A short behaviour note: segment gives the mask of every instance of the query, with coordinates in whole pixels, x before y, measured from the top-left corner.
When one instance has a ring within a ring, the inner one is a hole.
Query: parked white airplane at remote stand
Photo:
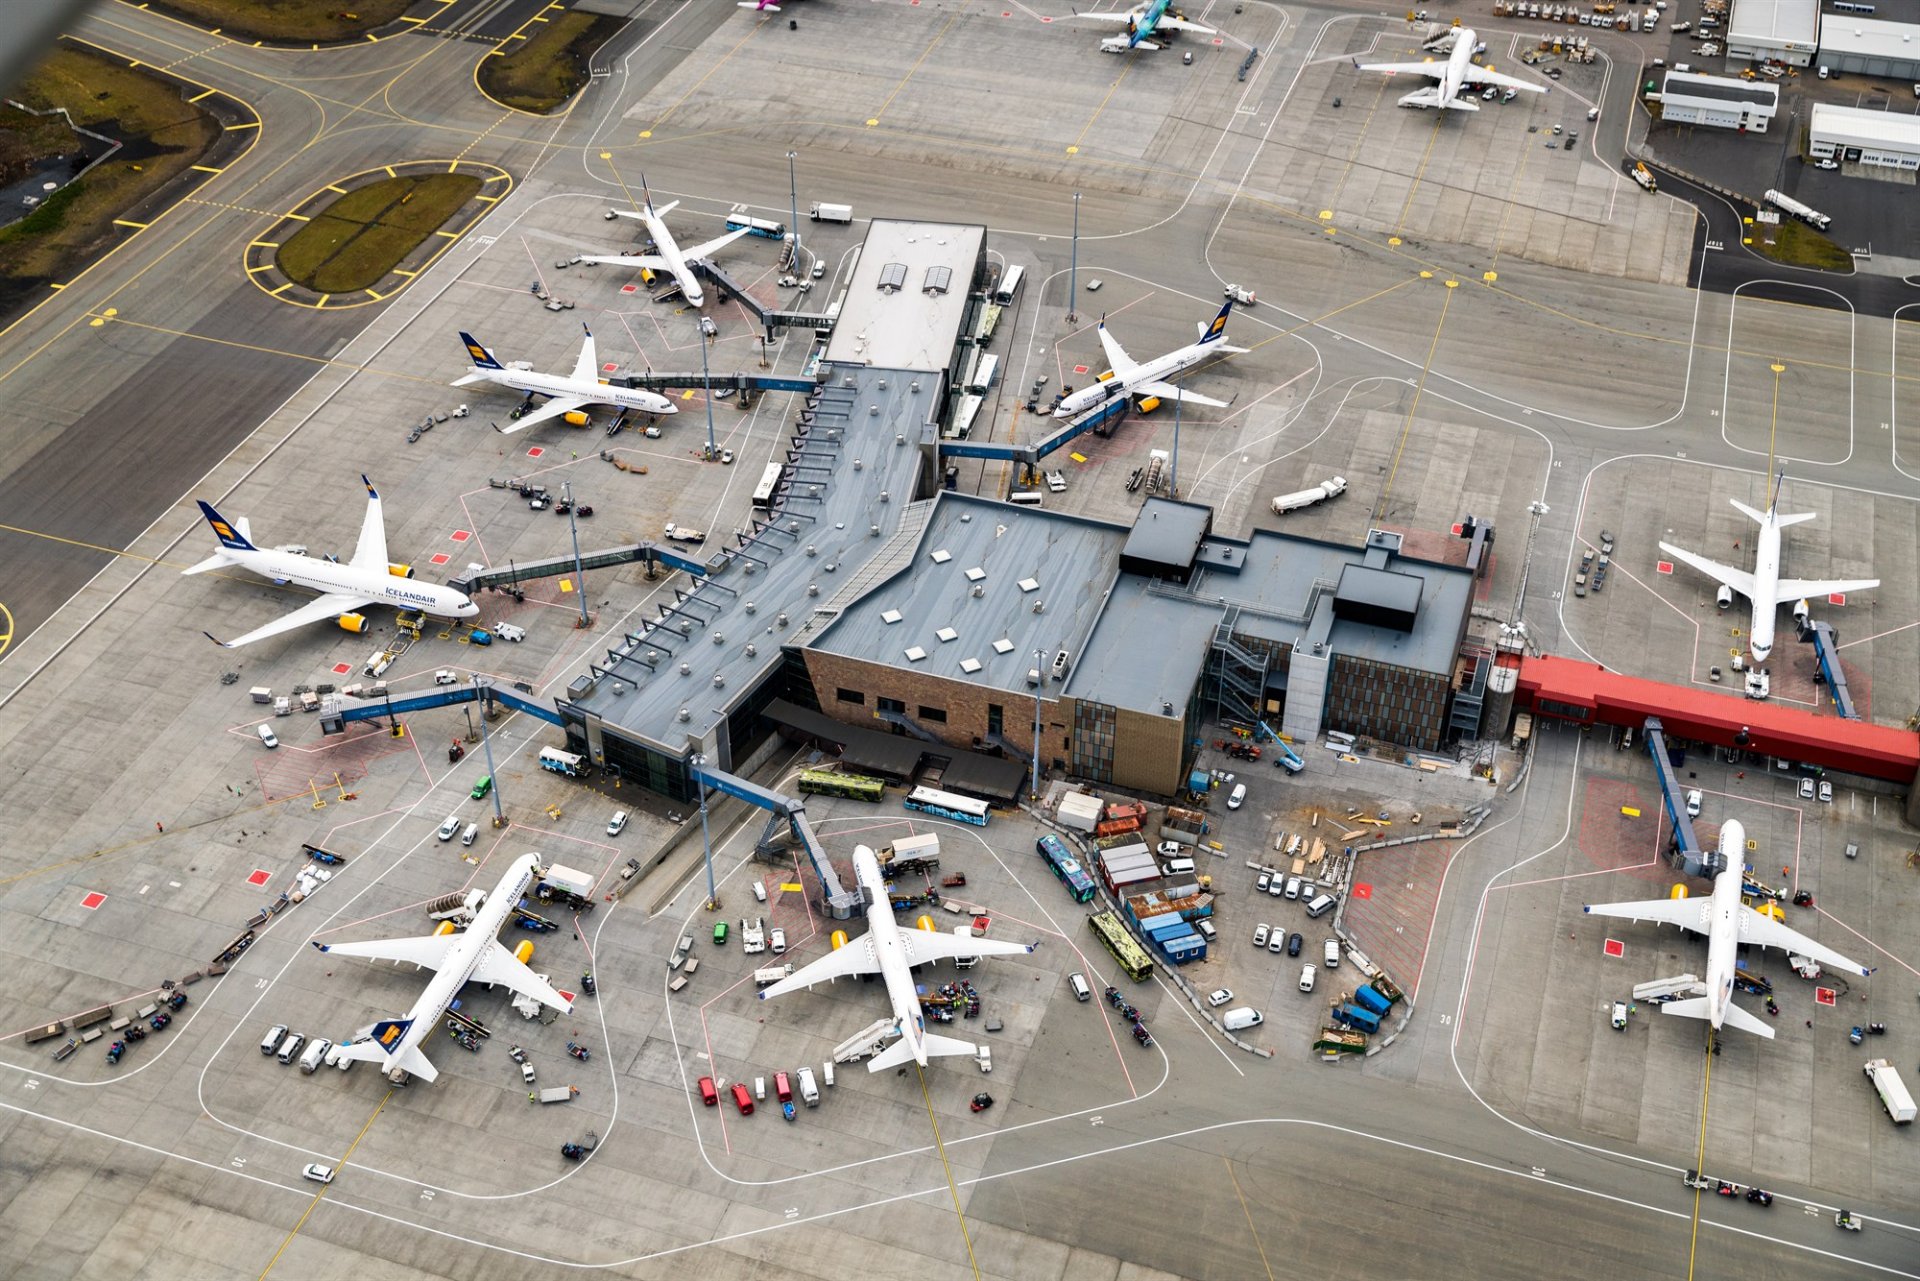
[[[927,1032],[911,971],[915,966],[943,959],[1032,953],[1034,945],[900,927],[890,908],[890,895],[873,850],[859,844],[852,855],[856,879],[872,894],[868,932],[758,993],[762,1001],[833,979],[879,973],[883,978],[901,1039],[868,1062],[871,1073],[914,1061],[924,1068],[930,1056],[977,1055],[978,1045]]]
[[[1356,64],[1359,70],[1397,74],[1412,74],[1430,77],[1438,83],[1403,96],[1398,100],[1401,106],[1478,111],[1479,103],[1462,91],[1474,88],[1497,87],[1532,93],[1548,93],[1546,86],[1498,73],[1492,69],[1474,64],[1472,58],[1479,45],[1477,32],[1470,28],[1460,28],[1431,43],[1429,47],[1448,50],[1446,62],[1429,60],[1414,63]]]
[[[1778,514],[1777,506],[1785,482],[1782,470],[1771,503],[1764,514],[1733,499],[1730,504],[1759,524],[1754,571],[1750,572],[1732,568],[1664,542],[1657,544],[1663,552],[1722,583],[1716,597],[1721,608],[1730,607],[1734,592],[1750,600],[1749,651],[1756,662],[1765,663],[1773,646],[1778,605],[1826,596],[1876,588],[1881,580],[1804,580],[1780,578],[1782,530],[1788,526],[1814,519],[1818,513]]]
[[[1740,903],[1745,845],[1744,827],[1736,820],[1728,820],[1721,829],[1719,847],[1723,868],[1716,876],[1710,898],[1661,899],[1585,906],[1585,913],[1673,925],[1707,936],[1709,947],[1705,996],[1662,1003],[1660,1008],[1667,1014],[1708,1020],[1716,1030],[1729,1023],[1741,1030],[1770,1039],[1775,1035],[1771,1026],[1731,1002],[1739,944],[1774,947],[1808,957],[1851,974],[1866,975],[1871,972],[1849,958]]]
[[[409,567],[392,565],[389,560],[380,498],[364,474],[368,503],[359,542],[349,563],[308,555],[302,550],[256,548],[245,517],[229,524],[208,502],[198,504],[221,544],[221,551],[181,572],[187,576],[236,566],[279,584],[288,583],[322,593],[320,598],[272,623],[224,642],[206,633],[217,644],[232,649],[306,625],[333,619],[348,631],[363,632],[366,621],[356,611],[373,604],[389,604],[401,610],[422,612],[441,618],[466,618],[478,615],[479,607],[465,594],[453,588],[414,581]]]
[[[431,1084],[438,1072],[420,1049],[422,1041],[437,1033],[443,1015],[467,982],[497,983],[563,1012],[571,1011],[572,1002],[516,958],[495,936],[540,871],[538,854],[528,853],[511,863],[464,933],[330,945],[314,941],[314,947],[330,956],[354,956],[427,967],[438,971],[404,1018],[376,1022],[368,1039],[348,1043],[343,1049],[345,1059],[384,1063],[389,1074],[400,1068]]]
[[[654,242],[655,252],[617,255],[583,255],[579,261],[596,264],[621,265],[653,271],[666,271],[673,275],[689,305],[697,309],[704,304],[704,295],[699,279],[688,264],[688,260],[708,258],[719,249],[748,234],[751,228],[740,228],[698,245],[682,248],[677,244],[664,219],[680,202],[673,201],[655,210],[642,175],[644,201],[639,210],[610,209],[613,215],[641,220]]]
[[[500,431],[507,435],[592,405],[608,405],[626,412],[638,412],[657,416],[675,414],[676,408],[667,398],[651,391],[614,386],[601,380],[594,337],[583,324],[584,342],[571,375],[535,373],[527,362],[504,364],[467,332],[459,335],[472,361],[473,370],[451,384],[457,388],[486,382],[526,394],[529,406],[535,395],[549,397],[544,405],[524,413]]]
[[[1103,319],[1096,330],[1112,370],[1112,378],[1097,380],[1063,398],[1053,412],[1055,417],[1069,417],[1117,395],[1143,394],[1223,409],[1229,403],[1188,391],[1164,381],[1218,355],[1244,353],[1248,350],[1224,342],[1233,299],[1229,298],[1211,322],[1198,324],[1198,341],[1144,363],[1135,362],[1107,329]]]

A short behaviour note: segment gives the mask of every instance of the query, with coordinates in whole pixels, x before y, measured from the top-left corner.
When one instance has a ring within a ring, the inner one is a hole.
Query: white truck
[[[1864,1064],[1863,1071],[1873,1084],[1893,1123],[1904,1125],[1912,1123],[1917,1115],[1915,1101],[1894,1067],[1888,1059],[1874,1059]]]
[[[594,884],[593,879],[585,873],[556,864],[550,864],[542,878],[543,886],[580,898],[590,898]]]
[[[764,952],[766,945],[764,931],[764,923],[762,918],[741,918],[742,949],[745,954],[755,954]]]
[[[768,987],[785,979],[793,973],[794,968],[790,963],[777,966],[763,967],[755,970],[753,977],[757,988]]]
[[[1276,516],[1316,504],[1338,496],[1346,491],[1347,483],[1344,477],[1336,476],[1312,488],[1278,496],[1272,500],[1272,509]]]
[[[1822,231],[1827,230],[1831,221],[1830,217],[1807,205],[1776,190],[1767,190],[1762,198],[1768,203]]]
[[[852,223],[853,211],[851,205],[815,202],[810,205],[810,217],[811,221],[844,224]]]

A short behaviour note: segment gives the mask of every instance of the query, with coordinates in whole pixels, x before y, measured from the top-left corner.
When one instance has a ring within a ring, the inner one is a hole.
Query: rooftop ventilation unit
[[[690,721],[691,716],[690,709],[686,707],[681,707],[677,713],[677,718],[679,722],[686,723]]]
[[[1162,711],[1164,715],[1172,715],[1174,711],[1174,704],[1170,701],[1163,700],[1162,705]]]
[[[691,669],[690,664],[683,661],[679,666],[679,671],[682,676],[690,675]]]
[[[936,637],[944,643],[949,643],[958,639],[958,634],[956,630],[950,627],[942,627],[936,633]]]
[[[1045,604],[1044,600],[1036,599],[1033,604],[1031,612],[1036,615],[1044,613]]]
[[[884,265],[880,273],[877,287],[882,292],[890,295],[904,288],[907,279],[908,267],[902,263],[889,263]]]
[[[819,588],[817,584],[809,584],[807,591],[808,597],[817,597],[819,594]]]
[[[712,677],[712,683],[715,688],[723,688],[725,684],[725,678],[723,674],[717,673]]]
[[[757,656],[757,646],[750,642],[745,647],[745,653],[750,658]]]
[[[627,687],[624,683],[616,682],[611,686],[611,691],[614,696],[622,696],[626,691]]]
[[[888,491],[882,490],[879,495],[879,501],[885,503],[889,501],[890,495]]]
[[[869,531],[870,537],[880,537],[882,530],[878,524],[872,524]]]
[[[724,644],[724,634],[717,631],[713,635],[712,639],[716,646]]]
[[[930,295],[940,295],[949,291],[952,275],[951,268],[944,266],[935,266],[927,269],[923,283],[923,292]]]
[[[983,598],[985,593],[984,585],[976,584],[971,589],[971,596],[976,599]]]
[[[907,648],[904,652],[905,657],[911,662],[916,662],[923,661],[927,656],[926,652],[922,647],[915,646]]]
[[[977,673],[981,670],[983,665],[976,659],[970,658],[962,660],[960,665],[963,673],[971,675]]]
[[[910,387],[911,392],[917,394],[921,391],[921,383],[916,379],[911,382]]]
[[[789,623],[788,615],[784,612],[777,614],[777,626],[784,629]]]
[[[755,614],[757,610],[757,605],[752,601],[746,601],[743,606],[745,613],[749,615]]]

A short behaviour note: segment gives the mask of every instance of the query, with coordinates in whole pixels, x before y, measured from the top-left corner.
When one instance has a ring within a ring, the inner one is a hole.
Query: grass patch
[[[410,8],[413,0],[157,0],[150,6],[233,38],[294,42],[330,43],[353,39],[395,20]]]
[[[341,294],[367,288],[382,279],[474,196],[483,184],[478,176],[445,173],[389,179],[358,188],[337,199],[278,248],[275,261],[280,270],[297,283],[322,294]]]
[[[86,260],[117,243],[123,233],[112,224],[200,158],[220,134],[218,123],[200,108],[184,102],[175,84],[63,42],[38,64],[11,96],[35,108],[62,107],[81,125],[122,141],[122,149],[79,181],[62,188],[25,219],[0,230],[0,309],[7,309],[53,282],[68,279]],[[39,158],[74,151],[77,142],[57,117],[36,117],[8,109],[0,112],[0,129],[9,162],[30,167]]]
[[[1751,247],[1762,256],[1781,263],[1824,270],[1845,272],[1853,270],[1852,256],[1827,236],[1796,220],[1784,216],[1771,246],[1757,235]]]
[[[570,11],[548,23],[540,25],[536,33],[505,55],[483,57],[477,72],[482,89],[502,104],[539,115],[553,111],[569,100],[589,79],[588,61],[594,51],[624,25],[623,19]]]

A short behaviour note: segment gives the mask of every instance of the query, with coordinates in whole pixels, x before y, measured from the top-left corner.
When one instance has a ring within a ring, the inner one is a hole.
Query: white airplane
[[[1166,45],[1150,38],[1158,31],[1175,30],[1203,34],[1216,34],[1215,30],[1169,14],[1171,0],[1150,0],[1152,2],[1121,11],[1097,13],[1075,13],[1075,20],[1125,24],[1126,33],[1102,39],[1100,48],[1105,52],[1123,54],[1135,48],[1158,50]]]
[[[534,396],[548,396],[547,403],[516,418],[501,434],[511,434],[590,405],[603,405],[657,416],[674,414],[677,408],[666,398],[651,391],[614,387],[601,379],[594,337],[584,326],[585,338],[573,372],[567,376],[533,372],[523,361],[504,366],[493,353],[465,331],[459,335],[473,363],[473,371],[450,384],[457,388],[486,382],[526,394],[529,406]]]
[[[312,623],[336,618],[343,629],[354,632],[364,631],[365,619],[356,611],[376,603],[445,618],[469,618],[479,613],[479,607],[465,594],[453,588],[413,581],[410,568],[389,563],[380,497],[363,474],[369,500],[359,541],[351,560],[345,564],[293,550],[256,548],[245,517],[230,524],[205,500],[198,505],[221,543],[221,551],[181,572],[187,576],[236,566],[279,584],[289,583],[322,593],[318,599],[274,622],[226,642],[205,634],[223,647],[235,648]]]
[[[1735,592],[1750,600],[1749,651],[1756,662],[1765,663],[1774,644],[1776,611],[1780,604],[1797,602],[1796,614],[1805,615],[1807,598],[1867,590],[1879,586],[1879,580],[1814,580],[1780,579],[1782,528],[1814,519],[1818,513],[1777,514],[1778,500],[1784,485],[1784,470],[1765,514],[1732,499],[1732,505],[1760,525],[1753,572],[1738,570],[1663,542],[1657,544],[1663,552],[1722,583],[1716,596],[1721,609],[1730,607]]]
[[[652,205],[643,174],[643,203],[639,211],[616,209],[609,211],[617,216],[638,219],[643,222],[654,243],[656,252],[650,254],[586,255],[581,258],[583,262],[644,268],[651,271],[667,271],[675,277],[688,304],[697,309],[704,304],[704,294],[699,280],[688,264],[688,260],[708,258],[719,249],[748,234],[750,229],[740,228],[698,245],[682,248],[677,244],[664,219],[680,202],[672,201],[656,210]]]
[[[1431,43],[1429,47],[1449,52],[1445,63],[1430,60],[1414,63],[1356,64],[1359,70],[1398,74],[1416,74],[1433,78],[1436,84],[1403,96],[1399,100],[1400,106],[1478,111],[1479,103],[1462,91],[1471,88],[1498,87],[1533,93],[1547,93],[1547,87],[1503,74],[1471,62],[1475,52],[1480,47],[1477,34],[1472,28],[1460,28]]]
[[[1711,896],[1705,899],[1663,899],[1585,906],[1585,913],[1678,926],[1708,936],[1707,995],[1664,1003],[1661,1007],[1666,1014],[1708,1020],[1717,1031],[1726,1024],[1771,1039],[1775,1031],[1764,1022],[1731,1002],[1738,944],[1768,946],[1799,953],[1832,967],[1863,976],[1872,973],[1854,961],[1777,922],[1763,912],[1744,907],[1740,900],[1745,844],[1744,829],[1738,821],[1728,820],[1721,829],[1719,848],[1724,868],[1716,875]]]
[[[385,1064],[389,1075],[401,1069],[431,1084],[438,1072],[420,1049],[423,1040],[437,1032],[449,1005],[468,981],[501,984],[563,1012],[571,1011],[571,1002],[517,959],[495,936],[540,871],[538,854],[526,854],[513,861],[463,933],[330,945],[314,941],[315,948],[331,956],[354,956],[424,966],[438,971],[404,1018],[376,1022],[369,1038],[343,1046],[344,1058]]]
[[[890,895],[873,849],[857,844],[853,857],[856,879],[872,894],[868,932],[863,938],[840,947],[758,993],[762,1001],[836,978],[879,973],[883,977],[901,1040],[868,1062],[868,1071],[877,1072],[912,1061],[925,1068],[930,1056],[977,1055],[978,1045],[926,1032],[911,968],[941,959],[1031,953],[1036,946],[899,927],[889,906]]]
[[[1110,334],[1103,319],[1096,330],[1112,368],[1112,378],[1096,381],[1063,398],[1054,411],[1054,417],[1070,417],[1115,395],[1139,393],[1214,407],[1225,407],[1227,403],[1174,387],[1164,379],[1181,373],[1217,355],[1244,353],[1247,349],[1225,344],[1225,327],[1234,302],[1230,297],[1210,323],[1200,324],[1197,342],[1144,363],[1136,363]]]

